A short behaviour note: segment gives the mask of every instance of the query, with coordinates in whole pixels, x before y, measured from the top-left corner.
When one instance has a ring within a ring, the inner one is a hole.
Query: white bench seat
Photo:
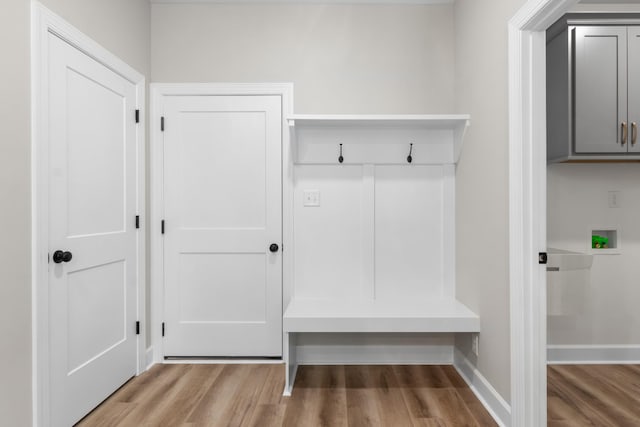
[[[384,333],[392,332],[435,333],[480,333],[480,317],[460,302],[452,298],[447,299],[417,300],[404,299],[392,301],[377,301],[318,299],[293,299],[289,304],[283,317],[283,326],[286,342],[286,372],[285,395],[290,395],[294,384],[297,369],[296,350],[296,335],[303,333]]]
[[[292,299],[285,312],[283,319],[284,332],[413,332],[453,333],[458,332],[480,332],[480,318],[463,304],[455,299],[450,299],[378,301],[315,299]]]

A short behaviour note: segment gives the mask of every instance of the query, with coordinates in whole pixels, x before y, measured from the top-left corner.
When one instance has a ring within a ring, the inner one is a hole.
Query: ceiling
[[[329,4],[333,3],[340,4],[452,4],[456,0],[150,0],[151,3],[172,3],[176,4],[199,3],[312,3]]]
[[[640,4],[640,0],[623,0],[607,1],[609,2],[602,0],[582,0],[578,3],[585,4]]]

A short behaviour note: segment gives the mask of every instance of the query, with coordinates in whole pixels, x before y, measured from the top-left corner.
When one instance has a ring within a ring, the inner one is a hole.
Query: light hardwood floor
[[[149,371],[130,381],[80,422],[78,426],[153,426],[182,427],[227,426],[293,426],[297,427],[330,426],[422,426],[435,427],[464,426],[487,427],[497,425],[452,366],[300,366],[292,397],[282,397],[284,382],[284,365],[156,365]]]
[[[556,365],[548,367],[548,427],[557,427],[599,426],[606,427],[640,427],[640,365]]]

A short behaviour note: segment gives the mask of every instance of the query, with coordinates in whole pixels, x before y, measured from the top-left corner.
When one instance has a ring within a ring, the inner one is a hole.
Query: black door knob
[[[70,252],[66,251],[56,250],[53,255],[53,259],[54,263],[58,263],[67,262],[71,261],[72,257],[72,253]]]
[[[270,252],[274,253],[278,251],[279,247],[277,244],[273,243],[272,243],[269,248]]]

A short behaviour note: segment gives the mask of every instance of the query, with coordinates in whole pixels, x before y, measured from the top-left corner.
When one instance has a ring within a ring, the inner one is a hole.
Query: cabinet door
[[[640,138],[638,126],[640,126],[640,26],[636,27],[628,27],[628,78],[628,120],[630,125],[629,142],[628,151],[635,153],[640,152]]]
[[[627,151],[627,139],[623,136],[628,132],[627,123],[627,64],[626,27],[573,27],[574,55],[574,120],[573,139],[575,154],[595,153],[622,153]]]

